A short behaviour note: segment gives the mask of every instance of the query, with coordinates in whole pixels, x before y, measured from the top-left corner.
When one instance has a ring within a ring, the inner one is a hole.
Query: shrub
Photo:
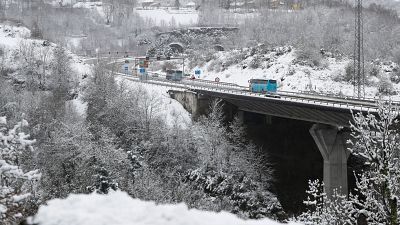
[[[392,82],[390,80],[388,77],[382,77],[378,85],[378,90],[379,94],[387,95],[391,95],[395,94],[395,93]]]
[[[323,69],[327,69],[329,66],[329,61],[325,59],[324,59],[320,61],[320,67]],[[317,62],[316,62],[317,64],[319,63]]]
[[[260,67],[262,62],[262,58],[259,56],[255,56],[250,62],[249,64],[250,68],[255,69],[256,69]]]
[[[222,69],[222,64],[221,60],[217,59],[213,61],[209,64],[209,65],[207,69],[210,71],[220,72]]]
[[[333,70],[332,76],[332,80],[336,82],[340,82],[344,80],[344,76],[342,72],[338,70],[334,71]]]
[[[389,75],[390,77],[390,81],[397,84],[400,83],[400,71],[396,71],[398,72],[393,72]]]
[[[399,47],[393,51],[393,56],[394,62],[398,64],[399,66],[400,64],[400,47]]]
[[[345,72],[344,81],[353,83],[354,67],[354,66],[353,62],[349,62],[345,68]]]
[[[287,74],[289,76],[294,75],[296,72],[295,68],[294,68],[291,66],[289,66]]]
[[[295,63],[306,66],[317,67],[319,67],[321,64],[321,59],[322,59],[320,54],[312,50],[308,50],[300,50],[296,52],[296,58]]]
[[[372,76],[378,77],[380,72],[380,70],[378,66],[374,65],[373,65],[368,69],[369,71],[369,75]]]

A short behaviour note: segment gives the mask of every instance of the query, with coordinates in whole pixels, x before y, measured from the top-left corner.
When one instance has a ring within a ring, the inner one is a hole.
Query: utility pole
[[[364,46],[363,37],[363,15],[362,10],[363,12],[362,0],[355,0],[355,32],[354,55],[354,75],[353,79],[354,91],[354,95],[360,98],[365,97],[365,80],[364,59],[364,49],[363,44]]]

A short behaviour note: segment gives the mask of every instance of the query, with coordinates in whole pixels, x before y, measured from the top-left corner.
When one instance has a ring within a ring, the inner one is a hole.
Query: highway
[[[365,112],[377,112],[378,108],[377,105],[378,99],[368,98],[360,99],[348,96],[336,96],[326,95],[318,93],[298,92],[279,91],[274,95],[268,95],[260,93],[256,93],[250,92],[248,87],[235,84],[198,79],[193,80],[186,77],[181,81],[175,81],[167,80],[164,75],[152,72],[148,72],[147,80],[140,80],[136,75],[127,75],[120,72],[115,73],[119,76],[132,81],[142,83],[148,83],[172,88],[176,89],[196,92],[196,90],[204,90],[208,91],[233,94],[234,95],[241,95],[250,96],[256,98],[274,98],[283,104],[286,102],[293,102],[306,104],[310,105],[331,107],[341,109],[346,109]],[[393,110],[399,110],[400,102],[392,101]],[[118,64],[124,62],[121,60],[112,62]],[[120,66],[116,68],[122,68]]]

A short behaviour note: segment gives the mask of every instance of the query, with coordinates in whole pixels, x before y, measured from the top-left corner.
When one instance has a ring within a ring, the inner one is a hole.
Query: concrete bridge
[[[331,195],[336,188],[344,194],[348,193],[347,161],[350,155],[348,148],[347,142],[350,138],[350,124],[353,120],[353,114],[358,112],[376,114],[377,110],[376,99],[359,99],[348,97],[340,97],[326,96],[318,94],[285,92],[278,92],[276,96],[267,96],[263,94],[249,92],[247,87],[244,87],[233,84],[216,82],[201,80],[187,80],[185,79],[180,82],[171,82],[157,76],[148,78],[148,80],[141,81],[137,78],[125,76],[125,78],[137,82],[143,82],[170,87],[169,95],[178,101],[195,117],[206,113],[208,109],[210,101],[217,98],[222,100],[234,107],[227,112],[231,117],[236,114],[243,118],[244,112],[249,112],[264,115],[267,121],[274,117],[300,121],[306,121],[312,124],[309,129],[309,132],[323,158],[323,178],[326,194]]]
[[[169,91],[170,96],[178,101],[195,117],[206,112],[210,101],[217,98],[221,99],[235,107],[236,114],[243,118],[244,112],[250,112],[265,115],[267,121],[271,117],[277,117],[311,122],[313,124],[310,128],[309,131],[323,158],[323,178],[327,194],[332,195],[334,188],[344,194],[348,194],[347,160],[350,154],[346,140],[350,139],[350,123],[353,119],[352,114],[358,112],[375,114],[377,112],[376,103],[372,100],[361,100],[349,98],[346,99],[327,96],[316,96],[308,94],[281,93],[278,97],[268,97],[262,94],[252,93],[241,90],[235,90],[231,88],[224,89],[220,87],[210,88],[192,86],[188,86],[187,90]],[[235,114],[232,111],[227,114]]]

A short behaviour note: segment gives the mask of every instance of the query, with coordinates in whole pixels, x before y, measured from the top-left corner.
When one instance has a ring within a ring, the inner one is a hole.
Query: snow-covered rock
[[[91,194],[89,195],[71,195],[65,199],[57,199],[49,201],[46,205],[41,206],[36,216],[30,220],[30,223],[41,225],[123,225],[279,225],[280,223],[267,219],[259,220],[243,220],[230,213],[222,212],[218,213],[212,212],[207,212],[194,209],[189,209],[185,204],[171,205],[158,205],[152,202],[147,202],[136,199],[132,199],[128,194],[121,192],[115,192],[108,195]],[[288,223],[288,225],[297,225],[294,223]]]

